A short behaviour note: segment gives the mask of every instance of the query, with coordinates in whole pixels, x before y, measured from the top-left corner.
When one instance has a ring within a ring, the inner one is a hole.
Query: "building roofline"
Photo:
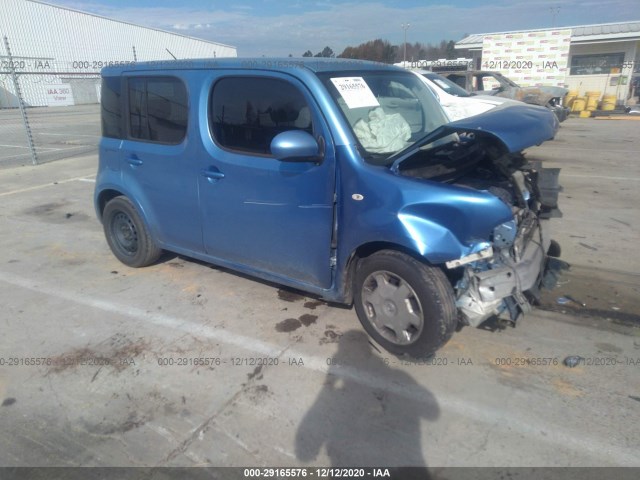
[[[471,34],[457,42],[454,47],[459,49],[478,48],[482,48],[482,42],[459,43],[468,38],[476,36],[481,37],[489,35],[496,35],[516,33],[536,32],[554,30],[572,30],[572,42],[580,42],[579,38],[584,37],[586,42],[593,38],[595,40],[599,38],[604,39],[604,38],[621,39],[636,36],[640,37],[640,30],[636,31],[612,34],[593,34],[579,35],[574,38],[573,29],[583,28],[633,24],[640,23],[640,20],[631,20],[633,21],[618,22],[565,26],[552,27],[533,29],[527,29],[513,30],[498,32],[492,32]]]
[[[24,0],[27,2],[40,4],[59,9],[73,12],[115,22],[146,29],[151,30],[184,38],[203,42],[223,47],[232,48],[237,50],[237,47],[221,43],[190,36],[158,28],[138,24],[105,16],[68,7],[54,4],[40,0]]]
[[[640,19],[638,20],[619,22],[604,23],[596,24],[588,24],[580,25],[564,26],[552,27],[533,29],[528,29],[512,30],[500,32],[488,32],[484,33],[472,34],[468,35],[467,38],[471,36],[478,35],[490,35],[497,34],[516,33],[533,32],[538,31],[557,30],[572,29],[576,28],[593,27],[616,25],[620,25],[636,23],[640,23]],[[32,1],[37,1],[35,0],[29,0]]]

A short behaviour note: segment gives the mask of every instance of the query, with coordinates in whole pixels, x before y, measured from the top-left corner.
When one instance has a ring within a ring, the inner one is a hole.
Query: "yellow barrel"
[[[585,94],[586,98],[587,97],[593,96],[600,97],[601,93],[600,91],[587,91]]]
[[[563,106],[570,108],[571,108],[572,104],[572,103],[579,93],[577,90],[570,90],[564,99]]]
[[[586,99],[583,97],[577,97],[573,100],[571,110],[573,112],[580,112],[584,110],[586,105]]]
[[[598,103],[598,97],[593,96],[591,97],[587,97],[586,108],[584,108],[588,111],[594,111],[597,109]]]
[[[586,110],[590,111],[594,111],[597,109],[598,103],[600,96],[600,92],[598,91],[594,91],[590,92],[586,92],[587,101],[586,102]]]
[[[616,95],[604,95],[602,101],[602,105],[601,109],[604,111],[608,111],[615,110],[617,100]]]
[[[589,118],[591,115],[591,111],[585,110],[583,111],[581,111],[579,117],[582,118]]]

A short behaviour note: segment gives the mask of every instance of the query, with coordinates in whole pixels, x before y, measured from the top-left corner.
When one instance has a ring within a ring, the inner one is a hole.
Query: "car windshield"
[[[454,96],[461,97],[469,97],[472,95],[457,84],[446,78],[434,73],[422,73],[422,75],[444,91],[449,94]]]
[[[498,79],[501,83],[503,82],[513,87],[520,88],[520,86],[508,78],[500,74],[493,74],[494,78]]]
[[[390,166],[393,162],[393,156],[410,147],[431,132],[448,121],[436,98],[426,85],[415,75],[409,72],[396,71],[340,71],[317,74],[342,112],[359,143],[360,149],[365,161],[373,164]]]

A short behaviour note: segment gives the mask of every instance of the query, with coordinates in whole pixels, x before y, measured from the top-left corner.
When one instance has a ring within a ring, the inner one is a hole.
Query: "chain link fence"
[[[100,118],[99,114],[100,86],[99,68],[88,71],[58,62],[51,58],[15,56],[9,37],[3,36],[4,53],[0,58],[0,167],[29,164],[38,164],[69,157],[97,152],[97,148],[100,137]]]
[[[172,61],[176,59],[236,57],[236,48],[230,46],[173,32],[138,25],[43,2],[26,0],[0,0],[0,168],[8,166],[38,164],[68,157],[96,153],[100,137],[100,72],[103,67],[111,65],[125,65],[145,61]]]
[[[145,61],[172,61],[176,59],[236,57],[235,47],[159,29],[146,27],[98,15],[38,1],[24,0],[0,0],[0,168],[8,166],[38,164],[69,157],[96,153],[100,137],[100,118],[99,105],[101,93],[100,71],[105,66],[130,64]]]

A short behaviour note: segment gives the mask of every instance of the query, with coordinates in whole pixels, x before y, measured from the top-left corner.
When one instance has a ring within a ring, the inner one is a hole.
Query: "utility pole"
[[[410,23],[404,24],[405,23],[401,24],[401,28],[403,28],[404,32],[404,46],[403,63],[403,67],[406,68],[406,55],[407,35],[407,31],[410,27]]]

